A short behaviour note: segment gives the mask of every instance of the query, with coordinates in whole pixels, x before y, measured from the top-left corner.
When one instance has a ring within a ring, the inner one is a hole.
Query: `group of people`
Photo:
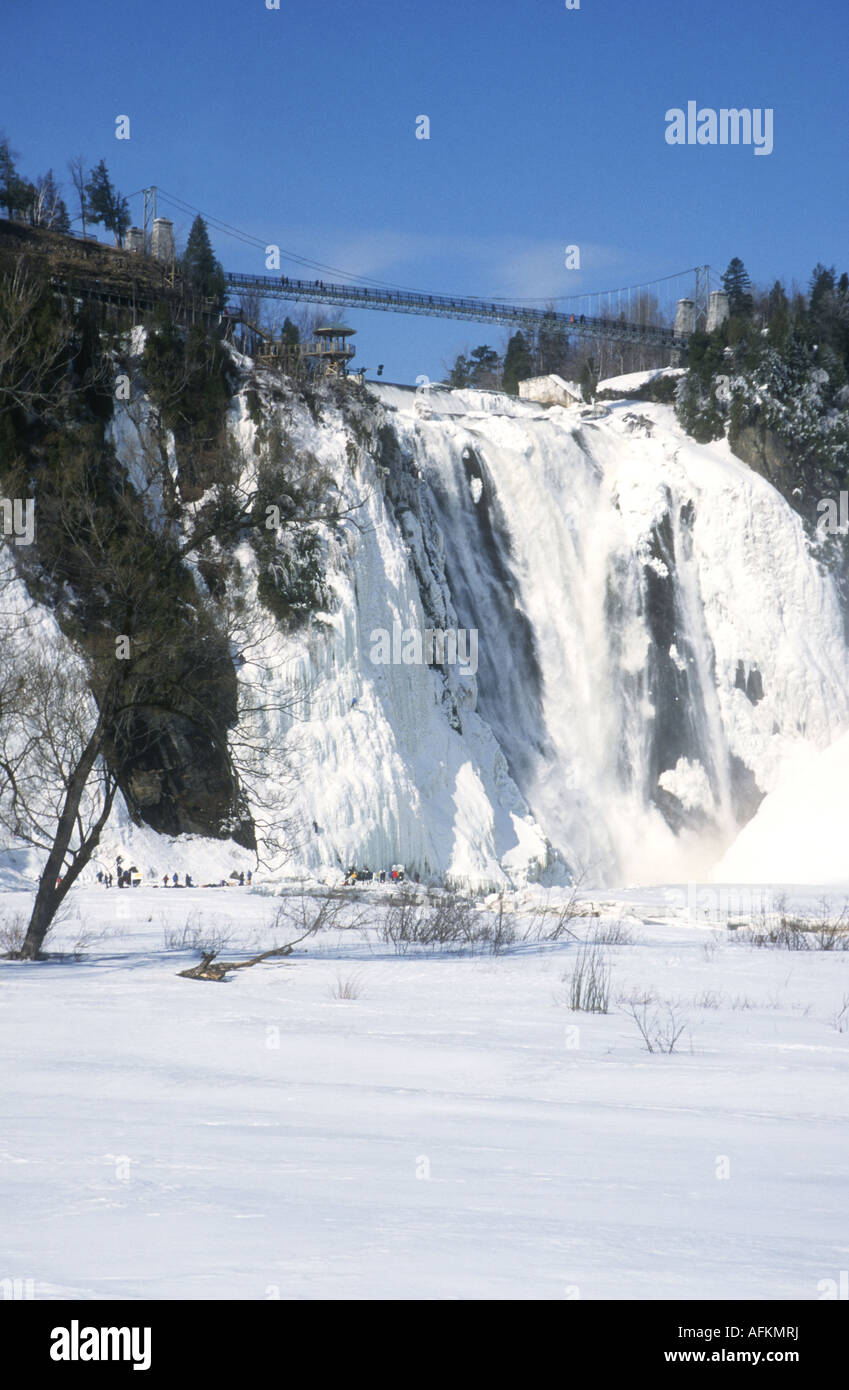
[[[108,888],[112,887],[115,882],[119,888],[140,886],[142,881],[141,873],[135,865],[124,869],[122,856],[118,856],[116,860],[116,872],[114,876],[111,872],[99,871],[96,876],[99,883]]]
[[[135,864],[125,870],[122,855],[116,858],[116,871],[115,875],[108,871],[97,871],[97,882],[110,889],[115,882],[119,888],[141,886],[143,876]],[[201,886],[207,887],[232,886],[237,885],[250,887],[252,883],[252,871],[234,871],[230,875],[229,881],[223,878],[218,883],[208,883]],[[180,876],[176,872],[171,875],[163,874],[162,887],[195,887],[192,875],[186,872],[184,884],[180,883]]]
[[[345,875],[344,884],[349,886],[361,882],[371,882],[375,880],[381,883],[403,881],[405,876],[405,869],[403,865],[394,865],[389,871],[383,870],[373,872],[367,865],[359,869],[355,866],[350,866]]]

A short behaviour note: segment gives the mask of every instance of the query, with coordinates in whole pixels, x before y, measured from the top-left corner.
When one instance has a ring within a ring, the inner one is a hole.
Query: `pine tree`
[[[502,383],[503,389],[507,392],[514,395],[518,395],[518,382],[532,376],[531,358],[529,346],[523,333],[519,329],[509,340],[504,360]]]
[[[569,341],[567,332],[563,325],[553,318],[543,320],[540,324],[537,340],[537,357],[540,374],[559,373],[564,370],[568,355]]]
[[[71,223],[66,203],[63,198],[59,196],[56,203],[53,219],[50,224],[52,230],[64,233],[68,233],[71,229]]]
[[[734,256],[722,278],[723,289],[729,297],[729,316],[747,318],[752,316],[753,304],[751,280],[741,259]]]
[[[202,216],[197,215],[191,227],[182,261],[183,272],[188,283],[198,294],[204,297],[222,301],[226,292],[226,284],[223,270],[213,251],[206,224]]]
[[[472,351],[469,358],[470,376],[470,384],[476,387],[494,387],[497,383],[499,360],[497,351],[489,345],[481,345]]]
[[[471,373],[469,360],[461,353],[456,358],[449,375],[448,382],[451,387],[461,389],[469,386],[471,379]]]
[[[16,211],[20,210],[22,197],[25,191],[23,182],[18,175],[16,164],[17,153],[11,150],[8,140],[4,137],[0,142],[0,206],[5,207],[7,217],[11,218]]]
[[[580,383],[583,400],[588,404],[594,401],[599,379],[598,366],[592,357],[588,356],[583,363],[580,376]]]
[[[96,169],[91,171],[85,189],[88,216],[91,222],[103,224],[105,228],[113,233],[116,245],[120,245],[130,222],[129,206],[126,198],[115,189],[111,181],[105,161],[101,160]]]
[[[768,337],[771,343],[780,347],[785,344],[790,330],[790,308],[788,299],[783,286],[777,279],[769,293],[767,303]]]

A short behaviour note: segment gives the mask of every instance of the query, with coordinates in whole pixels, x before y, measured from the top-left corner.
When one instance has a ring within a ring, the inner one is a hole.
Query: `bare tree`
[[[58,399],[64,387],[62,370],[73,333],[72,325],[57,315],[51,315],[47,324],[41,312],[46,290],[18,261],[13,272],[0,275],[0,410],[17,407],[29,412],[46,409]]]
[[[80,209],[80,216],[82,235],[86,236],[86,220],[88,213],[87,177],[84,156],[79,155],[68,161],[68,167],[73,187],[77,196]]]
[[[84,672],[79,667],[61,667],[43,657],[33,656],[20,661],[14,670],[18,684],[13,702],[4,709],[0,727],[0,823],[19,840],[47,854],[26,936],[19,957],[35,959],[66,895],[93,854],[112,809],[117,783],[102,758],[106,719],[95,710]]]

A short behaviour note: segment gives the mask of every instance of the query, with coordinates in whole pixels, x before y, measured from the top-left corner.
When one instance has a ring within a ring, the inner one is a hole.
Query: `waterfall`
[[[489,393],[380,389],[402,451],[421,478],[417,513],[424,534],[439,532],[447,587],[460,626],[479,630],[477,711],[495,734],[513,778],[540,828],[575,871],[599,882],[676,880],[708,872],[775,781],[783,760],[798,744],[826,747],[849,725],[849,666],[836,590],[811,554],[800,519],[767,482],[731,455],[725,442],[702,447],[683,437],[669,407],[617,403],[607,411],[541,407]]]

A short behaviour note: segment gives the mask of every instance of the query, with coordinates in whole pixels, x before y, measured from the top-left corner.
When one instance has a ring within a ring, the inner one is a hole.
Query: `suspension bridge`
[[[367,275],[351,274],[289,250],[275,246],[280,260],[300,268],[300,278],[233,271],[226,273],[227,293],[350,309],[363,309],[470,321],[515,329],[562,331],[574,337],[650,346],[683,353],[695,328],[710,328],[724,316],[719,276],[707,264],[612,290],[553,296],[562,309],[543,299],[510,301],[506,296],[432,294],[381,282]],[[135,229],[144,248],[154,236],[159,206],[164,202],[178,217],[201,216],[209,227],[265,255],[272,249],[259,238],[189,204],[184,198],[152,185],[131,196],[144,198],[143,229]]]
[[[686,275],[695,278],[693,295],[678,298],[673,327],[647,319],[659,317],[653,288],[661,282],[576,297],[575,307],[568,310],[464,297],[379,287],[234,272],[225,274],[229,294],[254,294],[258,297],[326,305],[338,308],[363,309],[472,321],[516,329],[564,331],[573,336],[683,350],[699,319],[707,317],[710,308],[709,267],[702,267],[664,278],[675,281]]]

